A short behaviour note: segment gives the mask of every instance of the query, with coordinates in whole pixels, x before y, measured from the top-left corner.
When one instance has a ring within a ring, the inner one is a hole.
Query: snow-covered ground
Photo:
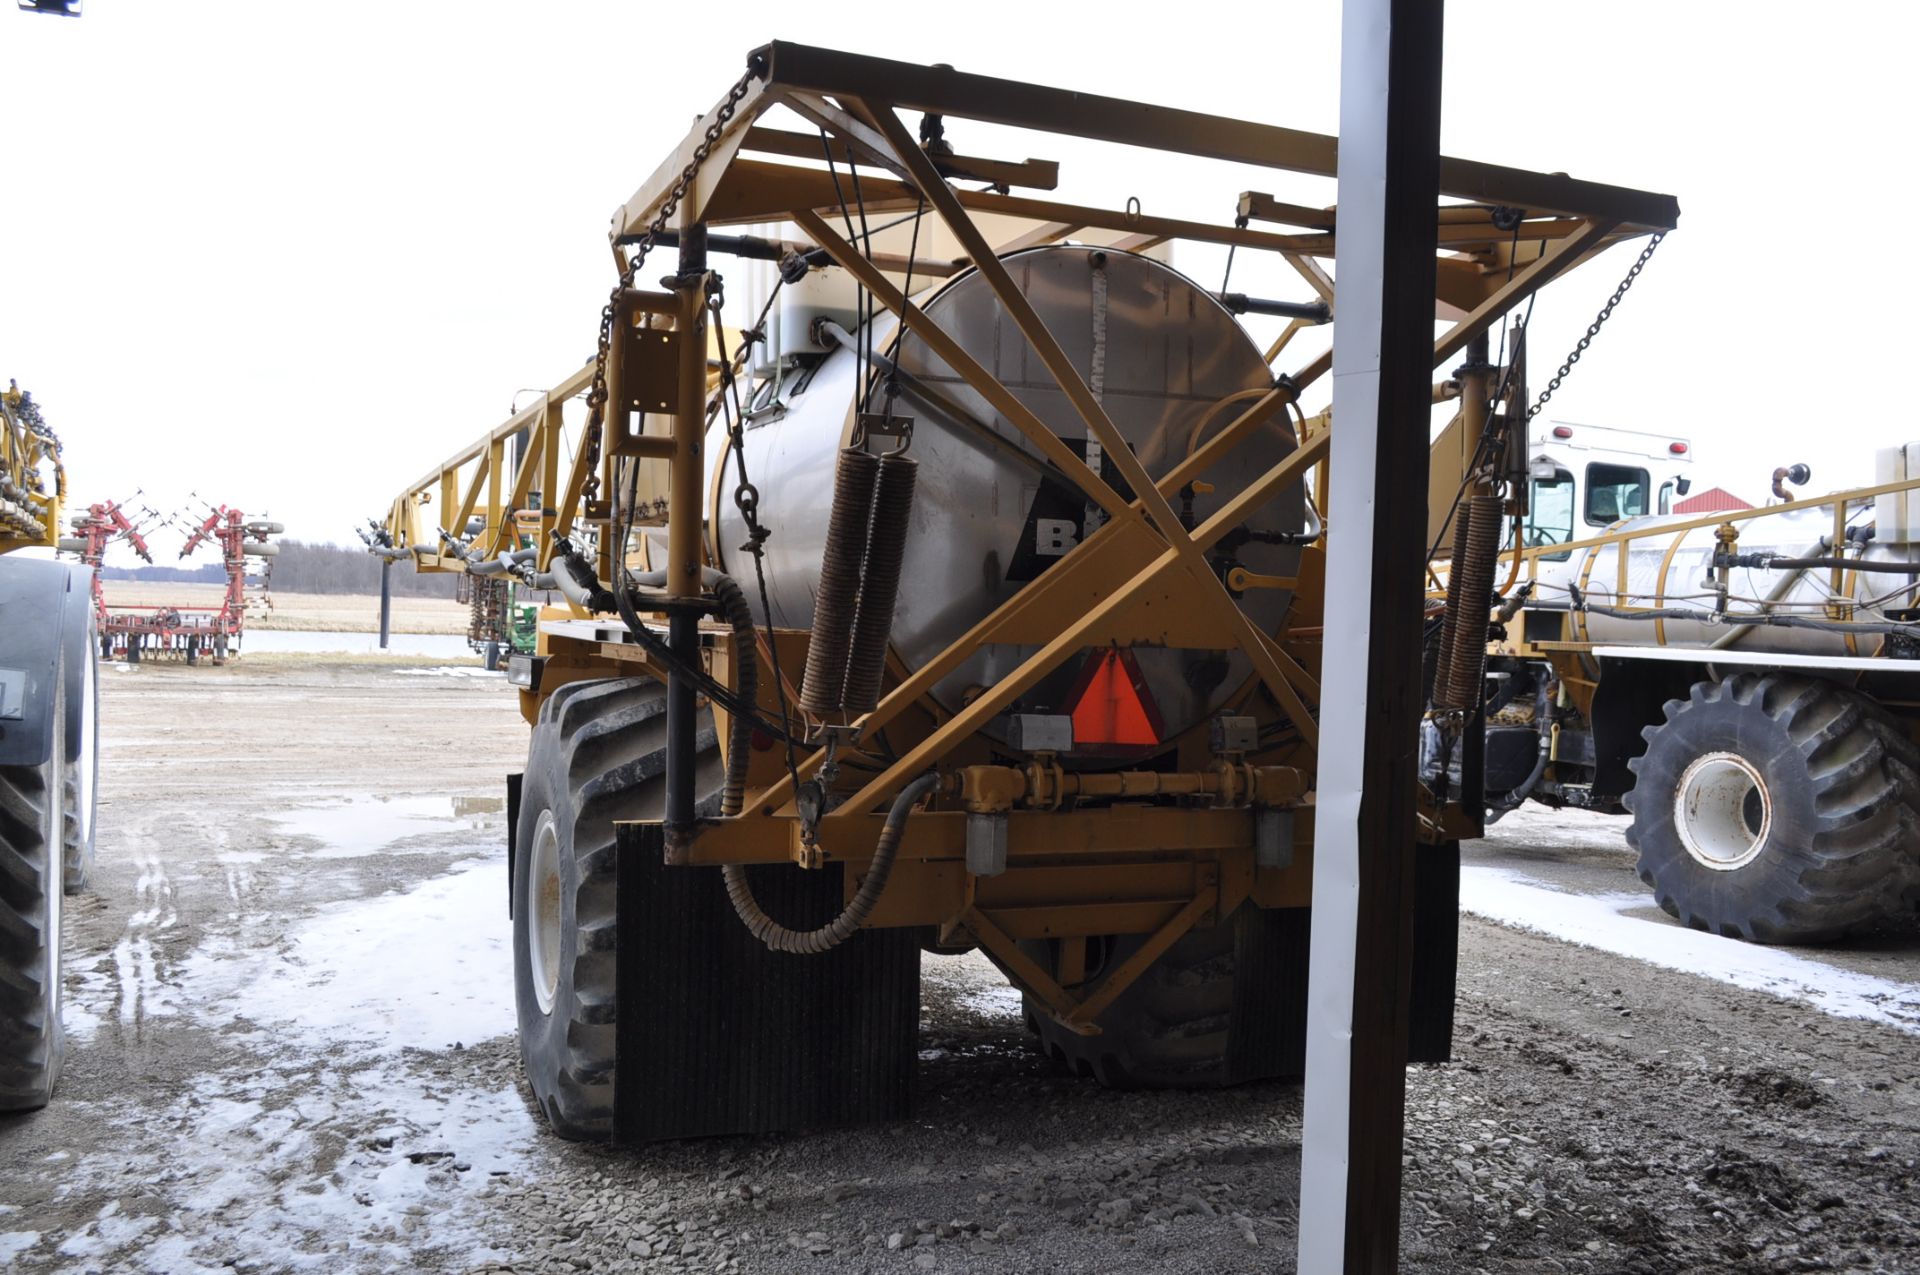
[[[121,1182],[116,1197],[59,1241],[57,1256],[83,1267],[138,1249],[144,1270],[223,1274],[237,1265],[274,1270],[408,1269],[428,1247],[460,1267],[499,1256],[482,1236],[487,1206],[466,1201],[523,1164],[535,1135],[534,1121],[513,1084],[474,1084],[457,1061],[469,1045],[497,1040],[513,1031],[511,952],[502,863],[497,852],[455,859],[440,873],[373,896],[324,904],[291,924],[259,906],[250,881],[229,877],[227,923],[208,926],[191,948],[169,961],[160,951],[180,912],[160,849],[144,845],[136,907],[114,952],[113,973],[80,979],[68,1011],[77,1043],[94,1043],[110,1023],[119,1039],[166,1024],[215,1032],[226,1061],[196,1073],[158,1110],[150,1097],[95,1099],[95,1120],[181,1136],[104,1146],[56,1166],[63,1177]],[[445,853],[449,836],[488,823],[488,811],[437,798],[331,802],[276,818],[316,860],[349,860],[425,839]],[[36,1247],[36,1232],[0,1230],[0,1260]],[[172,1205],[166,1212],[135,1206],[163,1193]],[[493,812],[483,842],[498,841],[500,815]],[[430,1222],[430,1244],[415,1238]]]
[[[1553,811],[1529,805],[1496,824],[1485,841],[1468,847],[1461,882],[1461,910],[1495,922],[1638,960],[1660,968],[1709,978],[1740,988],[1803,1001],[1833,1015],[1868,1020],[1920,1035],[1920,983],[1858,968],[1864,963],[1853,949],[1784,949],[1720,937],[1686,928],[1665,915],[1634,873],[1635,855],[1624,843],[1624,819],[1575,811]]]
[[[1742,988],[1806,1001],[1834,1015],[1871,1020],[1920,1035],[1920,985],[1867,975],[1782,949],[1737,941],[1630,914],[1650,905],[1646,892],[1584,895],[1541,883],[1511,869],[1469,865],[1462,870],[1461,909],[1502,924],[1643,961],[1662,968],[1710,978]]]

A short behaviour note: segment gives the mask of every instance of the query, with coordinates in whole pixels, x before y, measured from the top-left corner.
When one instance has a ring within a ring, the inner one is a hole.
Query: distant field
[[[282,593],[272,593],[272,610],[267,616],[248,619],[249,628],[337,632],[377,632],[379,600],[377,596]],[[109,580],[104,584],[108,606],[160,606],[218,608],[225,586],[210,583],[147,582],[131,580]],[[468,627],[468,607],[444,598],[397,597],[393,599],[392,632],[424,634],[464,634]]]

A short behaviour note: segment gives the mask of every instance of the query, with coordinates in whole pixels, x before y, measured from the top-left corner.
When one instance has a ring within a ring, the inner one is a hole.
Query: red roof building
[[[1677,514],[1705,514],[1746,510],[1755,508],[1751,503],[1717,486],[1682,499],[1673,505],[1673,512]]]

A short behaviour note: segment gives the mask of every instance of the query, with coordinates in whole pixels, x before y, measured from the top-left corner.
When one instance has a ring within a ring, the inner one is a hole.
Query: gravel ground
[[[894,1126],[808,1135],[716,1139],[619,1152],[545,1138],[519,1084],[508,975],[499,776],[519,760],[526,732],[499,681],[469,670],[246,661],[218,672],[150,665],[107,681],[99,886],[70,910],[68,1076],[53,1108],[0,1121],[0,1269],[88,1271],[279,1271],[1224,1272],[1292,1269],[1301,1090],[1277,1083],[1206,1094],[1117,1093],[1059,1074],[1030,1048],[1014,997],[978,957],[927,959],[917,1116]],[[1894,1027],[1472,919],[1465,922],[1456,1062],[1410,1069],[1404,1248],[1407,1269],[1439,1272],[1920,1271],[1920,1038]],[[1561,836],[1582,871],[1631,889],[1631,861],[1598,823],[1535,822],[1475,855],[1545,854]],[[1903,926],[1868,945],[1879,976],[1920,983],[1920,933]]]

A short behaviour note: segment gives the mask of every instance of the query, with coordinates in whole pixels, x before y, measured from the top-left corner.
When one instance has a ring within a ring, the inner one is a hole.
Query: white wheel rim
[[[535,828],[526,880],[526,896],[522,901],[528,920],[528,956],[531,980],[537,1005],[542,1014],[550,1014],[557,994],[561,956],[561,887],[557,830],[553,813],[548,809],[541,814]]]
[[[1685,769],[1676,790],[1673,820],[1684,848],[1697,863],[1714,871],[1731,871],[1749,864],[1765,847],[1771,827],[1772,803],[1769,788],[1757,768],[1738,754],[1721,751],[1700,755]]]

